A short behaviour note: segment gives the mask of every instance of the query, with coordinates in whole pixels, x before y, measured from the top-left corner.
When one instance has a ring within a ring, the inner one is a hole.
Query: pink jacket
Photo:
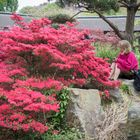
[[[119,67],[121,71],[127,71],[134,70],[138,70],[138,61],[134,53],[132,52],[131,52],[127,54],[119,54],[118,58],[117,59],[118,69]]]

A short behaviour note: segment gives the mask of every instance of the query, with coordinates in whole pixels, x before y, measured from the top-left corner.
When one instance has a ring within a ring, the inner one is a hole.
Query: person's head
[[[128,53],[131,52],[131,44],[126,40],[121,40],[120,42],[119,40],[119,45],[118,45],[120,49],[120,51],[124,53]]]

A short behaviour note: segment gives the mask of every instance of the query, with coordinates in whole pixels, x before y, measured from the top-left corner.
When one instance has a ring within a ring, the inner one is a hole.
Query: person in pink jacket
[[[131,51],[131,45],[127,40],[123,40],[121,41],[120,41],[118,46],[120,47],[120,53],[116,59],[114,61],[111,66],[110,80],[117,80],[117,79],[121,72],[122,73],[127,73],[131,71],[132,70],[138,70],[138,61],[134,53],[134,52]]]

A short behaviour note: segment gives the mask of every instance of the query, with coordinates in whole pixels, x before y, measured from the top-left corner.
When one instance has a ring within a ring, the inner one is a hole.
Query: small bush
[[[38,6],[29,7],[29,6],[22,8],[19,12],[23,14],[29,14],[36,18],[37,17],[43,17],[48,16],[46,17],[53,16],[58,14],[62,14],[64,13],[71,16],[74,15],[75,11],[74,10],[70,8],[68,9],[60,7],[56,4],[54,3],[49,3],[51,4],[46,4]]]
[[[120,89],[121,89],[123,93],[131,94],[131,90],[130,90],[129,86],[123,83],[122,83],[120,87]]]
[[[76,19],[71,19],[71,17],[69,15],[65,14],[57,14],[59,15],[50,16],[49,19],[54,23],[58,23],[63,24],[67,22],[67,21],[72,22],[76,21],[74,20]]]

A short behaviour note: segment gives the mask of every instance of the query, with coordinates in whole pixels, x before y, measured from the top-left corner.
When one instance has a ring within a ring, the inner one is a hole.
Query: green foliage
[[[31,6],[29,6],[22,8],[20,11],[20,13],[27,14],[35,13],[37,9],[36,8]]]
[[[41,135],[35,134],[31,134],[23,133],[23,135],[18,135],[16,132],[14,136],[10,135],[7,136],[7,135],[4,137],[0,137],[2,139],[11,140],[9,139],[14,140],[82,140],[80,139],[84,138],[84,134],[81,133],[78,129],[72,128],[65,128],[64,130],[60,131],[50,131],[46,133]]]
[[[59,102],[60,100],[59,106],[60,104],[60,111],[57,113],[51,118],[53,126],[54,127],[58,129],[60,129],[65,127],[65,115],[69,99],[69,90],[65,89],[64,89],[59,92],[57,92],[57,98]]]
[[[117,47],[107,44],[103,43],[105,44],[97,43],[95,44],[94,45],[96,49],[96,56],[106,59],[104,58],[108,58],[108,62],[111,63],[113,62],[114,58],[116,58],[117,54],[118,56],[119,50]]]
[[[46,8],[45,6],[46,10],[55,9],[60,9],[60,8],[57,4],[53,3],[49,4],[47,4]]]
[[[70,6],[71,1],[69,0],[58,0],[56,3],[57,5],[61,7]]]
[[[70,22],[74,22],[76,20],[72,19],[71,18],[69,15],[65,14],[57,14],[59,15],[50,16],[49,18],[53,23],[57,23],[64,24],[68,21]]]
[[[125,8],[121,8],[117,11],[112,10],[106,11],[104,13],[105,16],[110,16],[114,15],[118,16],[123,15],[127,15],[127,10]],[[79,16],[99,16],[95,13],[83,12],[78,15]],[[138,12],[139,14],[139,11]]]
[[[51,133],[47,133],[43,135],[42,136],[42,140],[80,140],[84,137],[83,136],[80,131],[77,131],[79,130],[72,128],[74,129],[68,129],[61,132],[59,134],[53,135]]]
[[[49,122],[51,122],[51,125],[50,123],[46,125],[50,126],[48,127],[53,130],[54,129],[60,130],[64,128],[65,128],[65,115],[69,99],[69,90],[65,89],[60,90],[62,91],[57,91],[56,93],[56,97],[59,102],[60,109],[59,109],[60,111],[59,112],[54,114],[50,114],[50,116],[48,118]],[[42,92],[46,95],[50,95],[54,93],[54,90],[52,89],[48,91],[46,91]]]
[[[4,12],[8,11],[9,12],[13,12],[17,10],[18,6],[18,0],[0,0],[0,11],[6,11]]]
[[[4,8],[6,4],[6,0],[0,0],[0,11],[4,11]]]
[[[54,3],[49,3],[51,4],[45,4],[40,6],[32,7],[28,7],[30,6],[22,8],[19,12],[23,14],[29,14],[35,17],[49,17],[65,13],[67,15],[72,16],[74,13],[75,12],[71,9],[70,8],[68,9],[63,8]]]
[[[54,24],[53,22],[51,26],[56,29],[59,29],[59,24],[55,23]]]
[[[91,0],[67,0],[67,3],[79,4],[85,7],[90,11],[91,11],[96,8],[97,9],[101,12],[102,10],[102,12],[111,10],[112,8],[114,11],[118,11],[119,9],[119,5],[117,0],[93,0],[95,1]],[[58,0],[60,1],[62,0]]]
[[[131,92],[128,85],[122,83],[120,87],[120,89],[121,89],[123,93],[131,94]]]
[[[61,8],[55,4],[53,3],[51,4],[45,4],[41,6],[32,7],[32,6],[23,7],[19,12],[23,14],[30,14],[36,17],[36,16],[39,17],[43,17],[47,15],[51,15],[57,12],[54,11],[59,11]]]
[[[57,99],[60,103],[59,102],[60,107],[60,111],[56,114],[54,115],[52,114],[48,119],[50,123],[51,120],[51,124],[48,124],[50,129],[49,130],[49,131],[41,136],[42,140],[81,140],[81,139],[83,136],[80,131],[74,128],[68,128],[66,125],[65,116],[66,112],[69,99],[69,90],[65,88],[60,91],[59,91],[56,93]],[[53,92],[55,91],[51,90],[43,93],[46,95],[50,95],[54,93]],[[57,133],[59,134],[55,134],[54,129],[59,132]]]

